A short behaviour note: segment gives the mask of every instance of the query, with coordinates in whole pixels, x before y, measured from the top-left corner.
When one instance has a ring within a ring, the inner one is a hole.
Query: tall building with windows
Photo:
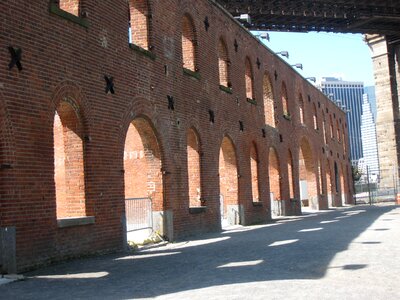
[[[363,154],[365,169],[368,167],[368,172],[370,176],[370,181],[375,181],[379,176],[379,169],[378,150],[377,145],[376,126],[373,115],[371,110],[371,106],[369,100],[368,94],[364,94],[363,98],[362,113],[361,131],[363,144]],[[363,174],[367,174],[366,170],[364,170]]]
[[[364,89],[363,82],[358,82],[344,81],[338,78],[330,77],[323,77],[321,81],[317,84],[318,88],[334,102],[344,109],[348,111],[347,116],[347,121],[349,134],[350,154],[351,161],[357,161],[363,157],[361,129],[361,120],[363,99]]]
[[[370,104],[371,111],[373,118],[374,122],[376,123],[377,112],[376,97],[375,90],[375,86],[366,86],[368,87],[364,87],[364,93],[367,94],[368,98],[369,106]]]

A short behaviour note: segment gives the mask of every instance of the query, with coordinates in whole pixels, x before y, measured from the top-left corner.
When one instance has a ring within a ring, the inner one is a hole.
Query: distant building
[[[364,156],[363,155],[361,133],[361,120],[363,97],[364,89],[363,82],[358,82],[342,81],[341,79],[330,77],[323,77],[321,81],[316,86],[334,102],[348,111],[347,116],[347,121],[349,134],[350,154],[350,159],[353,161],[357,161]]]
[[[374,181],[376,177],[379,178],[379,164],[377,142],[376,127],[375,120],[371,111],[371,106],[369,102],[369,98],[367,94],[364,94],[363,98],[362,113],[361,130],[363,146],[363,154],[365,169],[363,173],[366,175],[366,171],[367,165],[369,169],[370,181]]]
[[[370,105],[374,121],[376,124],[377,116],[377,108],[376,101],[375,86],[367,86],[369,87],[364,87],[364,93],[368,95],[368,101]]]

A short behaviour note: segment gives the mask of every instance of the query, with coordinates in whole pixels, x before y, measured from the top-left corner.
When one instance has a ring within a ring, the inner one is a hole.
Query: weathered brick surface
[[[270,191],[280,195],[286,214],[299,213],[298,202],[289,203],[288,198],[299,198],[299,179],[303,174],[310,182],[310,196],[315,198],[320,209],[327,207],[327,189],[332,190],[336,205],[341,204],[340,195],[344,193],[348,202],[352,199],[348,154],[343,153],[348,134],[346,126],[342,142],[328,135],[324,144],[324,132],[346,121],[345,114],[300,76],[287,64],[250,35],[211,1],[168,0],[148,2],[147,13],[147,46],[132,34],[132,41],[149,52],[129,47],[128,31],[129,21],[136,13],[128,4],[145,2],[120,0],[112,1],[81,0],[78,7],[85,10],[87,27],[49,11],[49,0],[30,2],[19,0],[0,2],[0,205],[0,226],[16,226],[18,267],[22,269],[51,260],[91,252],[121,249],[123,242],[124,197],[150,195],[153,199],[153,211],[172,212],[173,239],[178,239],[192,234],[220,229],[220,194],[224,195],[224,205],[241,205],[243,211],[242,224],[249,224],[270,218]],[[58,229],[57,218],[69,216],[95,216],[95,224]],[[10,59],[9,46],[22,49],[23,71],[7,67]],[[189,207],[198,203],[198,196],[207,208],[203,213],[189,214]],[[104,75],[114,77],[115,94],[106,93]],[[303,97],[303,125],[300,119],[299,94]],[[313,106],[317,109],[318,130],[314,129]],[[174,110],[168,108],[168,95],[174,98]],[[55,169],[61,161],[69,172]],[[232,90],[221,89],[220,84],[231,85]],[[183,73],[183,66],[197,73]],[[204,21],[207,16],[210,25],[207,31]],[[215,114],[214,123],[210,119],[210,109]],[[226,51],[221,48],[221,39],[226,44]],[[185,39],[192,39],[187,50]],[[187,30],[191,19],[192,35]],[[255,206],[253,201],[257,194],[259,202]],[[75,140],[70,149],[65,144]],[[291,114],[284,119],[284,110]],[[54,117],[57,109],[60,121]],[[193,61],[183,64],[188,57]],[[194,142],[194,131],[199,141]],[[334,163],[337,167],[336,181]],[[248,101],[249,96],[257,101]]]

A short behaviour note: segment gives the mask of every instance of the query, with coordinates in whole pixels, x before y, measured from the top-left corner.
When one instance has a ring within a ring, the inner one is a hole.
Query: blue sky
[[[363,40],[363,35],[357,34],[314,33],[294,33],[268,32],[270,36],[270,42],[266,41],[265,44],[275,52],[286,50],[290,53],[288,62],[292,64],[299,63],[303,63],[303,71],[296,69],[305,77],[316,77],[317,79],[323,77],[340,77],[344,80],[353,81],[363,81],[365,86],[374,85],[372,62],[370,49]]]

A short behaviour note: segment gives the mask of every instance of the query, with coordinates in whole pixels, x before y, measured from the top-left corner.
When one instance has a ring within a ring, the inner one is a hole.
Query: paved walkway
[[[146,298],[171,299],[312,299],[400,299],[400,207],[388,206],[359,206],[315,213],[296,218],[288,218],[272,224],[246,227],[237,226],[221,233],[204,236],[202,240],[170,244],[166,246],[144,251],[132,256],[115,255],[74,261],[49,267],[26,275],[27,279],[0,286],[0,299],[135,299]]]

